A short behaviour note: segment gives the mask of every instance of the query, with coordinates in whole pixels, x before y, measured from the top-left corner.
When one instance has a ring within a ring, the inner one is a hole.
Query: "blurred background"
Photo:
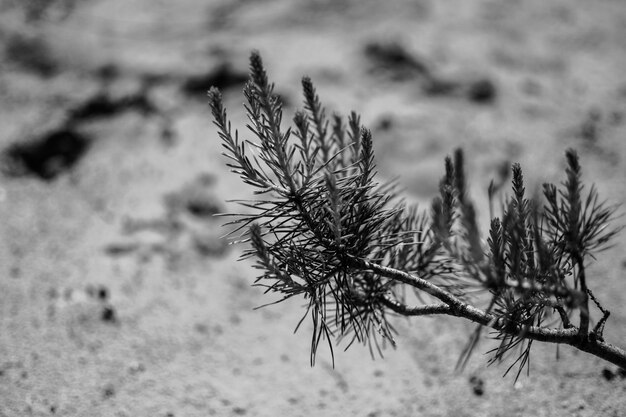
[[[471,190],[483,227],[489,223],[487,188],[491,182],[507,187],[511,162],[521,162],[530,194],[544,181],[562,182],[565,149],[573,147],[581,154],[585,178],[613,203],[624,203],[626,168],[626,3],[622,0],[575,1],[291,0],[172,1],[154,0],[0,0],[0,416],[58,415],[69,416],[277,416],[620,416],[626,409],[626,380],[614,367],[565,347],[543,346],[536,346],[529,376],[500,378],[509,365],[487,367],[484,353],[494,345],[486,340],[463,374],[453,369],[472,326],[446,317],[396,321],[398,347],[372,357],[366,346],[336,347],[334,369],[329,351],[320,351],[316,367],[309,367],[310,327],[307,319],[295,336],[293,330],[304,312],[301,299],[257,310],[253,308],[275,300],[252,286],[256,273],[249,262],[236,262],[242,247],[228,246],[217,213],[240,210],[228,200],[249,197],[249,190],[228,171],[205,98],[210,85],[221,88],[233,125],[246,138],[243,90],[250,52],[258,49],[284,103],[285,125],[302,105],[300,79],[310,75],[329,114],[356,111],[373,134],[380,180],[396,178],[407,201],[426,206],[436,194],[445,156],[462,146],[466,154]],[[626,311],[624,303],[624,234],[590,271],[597,276],[594,292],[612,312],[605,334],[610,342],[626,346]]]

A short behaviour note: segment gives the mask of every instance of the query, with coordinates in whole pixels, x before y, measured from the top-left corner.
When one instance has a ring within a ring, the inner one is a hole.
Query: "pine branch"
[[[506,372],[518,367],[516,379],[528,365],[534,342],[566,344],[626,368],[626,352],[603,341],[603,331],[610,314],[589,289],[590,280],[585,268],[621,229],[608,227],[617,209],[600,201],[594,186],[584,195],[582,171],[576,152],[567,150],[566,181],[560,186],[544,184],[543,199],[526,197],[521,165],[512,165],[512,196],[505,199],[500,217],[492,217],[484,245],[471,198],[461,149],[445,160],[445,173],[439,185],[439,194],[425,212],[408,205],[396,197],[393,184],[377,184],[372,133],[361,126],[359,116],[353,111],[345,124],[340,114],[328,118],[310,78],[303,78],[304,110],[295,112],[293,129],[282,129],[282,106],[268,78],[260,55],[253,51],[250,61],[250,80],[244,88],[251,139],[240,140],[238,132],[232,129],[218,89],[209,90],[209,103],[229,168],[254,189],[257,199],[239,202],[247,208],[249,213],[234,215],[230,224],[237,226],[230,236],[252,245],[241,256],[256,258],[260,274],[254,284],[282,295],[282,300],[296,296],[309,300],[304,317],[312,319],[311,364],[322,340],[327,340],[332,355],[331,338],[366,344],[372,353],[381,351],[387,341],[395,347],[389,315],[416,316],[441,314],[462,318],[478,324],[461,355],[458,365],[466,363],[477,345],[485,326],[501,344],[490,352],[490,362],[500,362],[515,350],[519,351]],[[590,332],[589,298],[599,309],[603,316]],[[417,305],[407,303],[407,289],[416,295]],[[569,317],[578,312],[578,326],[574,326]]]

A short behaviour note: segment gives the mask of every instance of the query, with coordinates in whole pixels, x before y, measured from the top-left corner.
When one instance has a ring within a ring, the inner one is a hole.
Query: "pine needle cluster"
[[[253,140],[242,140],[229,122],[220,91],[213,87],[208,93],[209,103],[230,169],[254,190],[255,198],[238,202],[247,208],[246,213],[232,214],[233,240],[250,243],[242,257],[254,257],[261,272],[255,283],[281,295],[281,301],[298,295],[308,301],[304,318],[312,319],[311,364],[322,340],[327,340],[332,355],[332,339],[347,339],[347,347],[356,342],[367,344],[373,353],[394,342],[395,331],[389,319],[392,315],[412,316],[442,314],[462,317],[478,324],[457,364],[462,368],[479,340],[482,329],[487,326],[500,345],[491,351],[491,362],[499,362],[511,351],[518,351],[509,370],[517,365],[519,374],[527,366],[533,341],[568,344],[626,368],[626,352],[603,341],[603,329],[610,313],[600,305],[588,286],[585,270],[595,254],[607,247],[619,229],[608,226],[615,216],[615,207],[600,201],[594,186],[585,192],[578,155],[572,150],[566,151],[566,178],[563,185],[545,184],[542,196],[527,197],[521,166],[512,166],[512,194],[504,199],[502,215],[492,218],[485,242],[481,235],[467,186],[463,152],[458,150],[446,160],[438,194],[428,209],[420,211],[397,197],[393,183],[377,183],[372,136],[354,112],[346,119],[338,115],[327,115],[310,78],[302,78],[304,109],[295,113],[292,127],[282,128],[282,103],[267,75],[260,55],[254,51],[250,58],[250,78],[244,87],[245,105]],[[591,329],[590,299],[604,314]],[[477,293],[487,295],[483,308]]]

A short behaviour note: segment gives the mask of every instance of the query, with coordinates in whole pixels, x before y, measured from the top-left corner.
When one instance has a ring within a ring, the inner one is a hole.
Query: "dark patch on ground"
[[[200,255],[208,257],[217,257],[222,256],[226,254],[228,250],[228,246],[225,240],[217,238],[217,240],[215,236],[207,235],[196,235],[194,237],[193,244],[194,248]]]
[[[74,127],[93,121],[112,118],[127,112],[136,112],[145,118],[153,116],[159,119],[161,127],[161,138],[164,144],[169,145],[174,144],[176,134],[172,126],[172,116],[158,107],[150,97],[150,89],[155,85],[164,81],[164,78],[157,75],[145,75],[142,79],[142,85],[136,92],[115,96],[109,92],[109,86],[119,75],[117,67],[108,65],[101,68],[97,75],[101,82],[103,87],[100,91],[68,111],[65,126]]]
[[[245,408],[239,407],[234,407],[233,410],[232,410],[235,415],[243,415],[247,414],[247,410]]]
[[[431,78],[422,84],[422,89],[425,94],[429,96],[447,96],[458,95],[462,87],[460,83],[455,81],[433,78]]]
[[[30,23],[34,23],[45,20],[49,20],[54,17],[58,20],[62,20],[68,17],[74,10],[79,0],[23,0],[25,1],[9,2],[8,8],[9,7],[21,7],[24,13],[26,22]],[[4,3],[2,7],[7,7]]]
[[[248,73],[234,69],[232,65],[228,63],[224,63],[205,74],[191,76],[182,84],[182,91],[189,96],[205,100],[208,90],[212,87],[216,87],[223,90],[242,86],[248,79]]]
[[[102,392],[102,395],[103,399],[108,399],[114,396],[115,396],[116,392],[115,387],[113,384],[108,384],[103,388]]]
[[[188,214],[195,218],[207,220],[213,220],[215,214],[220,213],[224,211],[219,199],[214,195],[211,189],[215,179],[211,174],[201,174],[190,183],[184,186],[179,190],[165,196],[165,204],[168,208],[168,212],[175,217],[182,213]]]
[[[139,244],[135,242],[124,242],[122,243],[112,243],[106,246],[104,249],[105,254],[112,257],[116,257],[123,256],[131,254],[135,252],[139,249]]]
[[[614,372],[612,369],[608,368],[604,368],[602,371],[602,375],[605,380],[610,381],[611,381],[617,378],[624,379],[626,378],[626,370],[622,368],[617,368]]]
[[[90,121],[96,119],[113,117],[125,111],[136,111],[146,116],[157,113],[157,108],[149,99],[144,91],[116,98],[111,97],[109,94],[102,92],[93,96],[77,107],[70,111],[69,116],[68,124],[73,125],[81,122]]]
[[[56,59],[52,55],[46,42],[42,38],[31,36],[27,36],[20,34],[14,34],[9,37],[5,43],[4,54],[6,61],[15,64],[20,68],[46,78],[53,76],[58,72],[59,65]]]
[[[482,378],[476,376],[472,376],[469,380],[470,385],[472,389],[472,392],[477,396],[483,396],[485,392],[484,382]]]
[[[164,197],[164,204],[166,208],[166,215],[162,218],[146,220],[128,219],[124,224],[123,233],[131,238],[121,242],[111,243],[104,248],[106,254],[110,256],[121,256],[134,255],[141,256],[164,255],[170,267],[175,269],[185,253],[194,253],[208,257],[215,257],[222,256],[228,251],[228,245],[226,240],[220,238],[221,233],[217,229],[216,219],[214,215],[224,211],[219,199],[215,196],[212,190],[215,178],[211,173],[199,174],[193,181]],[[156,232],[160,236],[159,241],[143,241],[142,236],[144,231]]]
[[[3,170],[6,175],[15,177],[28,176],[34,176],[45,181],[51,181],[61,174],[71,169],[84,155],[88,150],[91,140],[77,131],[67,128],[60,129],[50,132],[30,142],[10,145],[3,153]]]
[[[419,82],[424,93],[429,96],[447,96],[464,97],[475,104],[489,104],[496,100],[497,94],[497,88],[491,80],[484,78],[473,80],[456,80],[446,79],[436,74],[424,60],[413,55],[398,43],[377,43],[373,42],[366,45],[364,49],[364,55],[370,63],[370,72],[384,76],[394,82],[402,82],[414,80]]]
[[[110,94],[106,86],[118,76],[118,69],[113,66],[103,67],[99,77],[104,86],[101,91],[80,103],[68,111],[65,120],[56,128],[44,134],[39,138],[26,143],[17,143],[9,146],[2,154],[4,173],[10,176],[17,177],[32,175],[46,181],[52,180],[65,171],[70,169],[78,162],[88,149],[92,139],[79,132],[81,124],[97,120],[112,118],[122,113],[132,111],[137,112],[145,117],[156,115],[162,120],[162,137],[164,141],[170,142],[175,135],[172,129],[170,118],[159,109],[149,97],[149,88],[160,80],[149,78],[143,80],[142,87],[133,93],[117,96]]]
[[[393,116],[389,115],[384,115],[377,121],[375,126],[375,130],[380,131],[388,131],[392,129],[394,127],[395,123]]]
[[[101,317],[102,321],[112,323],[116,323],[117,321],[117,316],[113,307],[109,305],[105,305],[102,310]]]
[[[86,291],[87,295],[91,297],[99,300],[103,302],[107,300],[109,297],[109,291],[106,286],[100,285],[98,286],[88,285],[86,289]]]
[[[112,63],[108,63],[103,65],[97,69],[95,74],[98,79],[105,84],[109,83],[113,81],[119,77],[121,72],[119,68],[116,64]]]
[[[196,217],[205,218],[210,218],[214,215],[222,211],[221,205],[214,200],[197,197],[198,198],[192,198],[186,202],[186,208],[189,213]]]
[[[218,31],[230,28],[236,23],[237,15],[241,8],[250,3],[246,0],[232,0],[219,3],[211,8],[208,14],[207,25],[208,28],[213,31]]]
[[[603,140],[608,134],[610,137],[612,129],[621,123],[619,113],[608,111],[603,111],[597,108],[590,108],[582,122],[572,128],[566,136],[573,137],[579,140],[582,146],[588,152],[592,152],[603,160],[608,164],[615,166],[620,162],[620,153],[609,147]]]
[[[497,94],[497,90],[495,84],[488,79],[481,79],[476,81],[471,82],[467,87],[467,98],[471,101],[478,104],[488,104],[492,102],[496,99]]]
[[[615,374],[612,370],[608,368],[604,368],[602,371],[602,376],[603,376],[605,380],[610,381],[614,379],[615,378]]]
[[[424,93],[430,96],[451,96],[464,97],[469,101],[478,104],[491,104],[497,97],[497,88],[493,82],[485,78],[472,81],[460,81],[440,79],[433,77],[423,83],[423,89]]]
[[[624,112],[618,110],[614,110],[616,111],[611,112],[609,120],[610,125],[613,126],[619,126],[623,123],[624,119]]]
[[[587,117],[580,127],[580,131],[579,135],[587,144],[592,146],[597,144],[600,134],[600,124],[602,116],[601,112],[596,109],[591,109],[588,114]]]
[[[419,77],[432,78],[431,72],[427,65],[412,55],[401,45],[397,43],[368,43],[364,49],[364,54],[372,64],[371,71],[375,73],[382,73],[394,81],[403,81]]]

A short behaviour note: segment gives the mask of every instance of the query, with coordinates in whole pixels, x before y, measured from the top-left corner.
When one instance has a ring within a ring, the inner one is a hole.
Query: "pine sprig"
[[[394,183],[377,183],[372,133],[361,125],[359,116],[352,111],[346,123],[338,113],[328,117],[310,77],[302,78],[304,109],[294,113],[293,128],[282,128],[282,106],[257,51],[250,57],[250,79],[244,89],[251,139],[240,140],[238,132],[232,129],[218,89],[209,90],[209,103],[229,168],[254,190],[257,199],[239,201],[249,212],[233,215],[231,238],[251,244],[242,257],[255,257],[260,274],[255,284],[281,296],[280,301],[299,295],[308,301],[306,311],[297,328],[307,316],[312,320],[311,357],[312,365],[321,342],[326,340],[334,358],[331,339],[346,340],[347,348],[356,342],[368,345],[373,355],[387,344],[395,345],[390,317],[444,314],[464,318],[479,324],[461,354],[458,365],[465,365],[477,345],[484,326],[500,344],[491,351],[490,363],[502,361],[517,349],[517,355],[506,372],[517,366],[517,377],[528,368],[533,341],[567,344],[626,368],[626,351],[604,342],[602,331],[610,314],[588,288],[586,268],[597,253],[608,246],[620,228],[609,228],[616,208],[600,201],[594,186],[585,195],[578,155],[570,149],[566,153],[566,181],[560,186],[544,184],[543,200],[527,197],[521,165],[512,165],[512,195],[504,200],[502,216],[492,218],[483,242],[468,185],[463,151],[459,150],[445,160],[445,172],[438,191],[428,210],[421,211],[397,198]],[[590,332],[590,298],[604,315]],[[570,320],[575,311],[579,314],[578,327]]]

